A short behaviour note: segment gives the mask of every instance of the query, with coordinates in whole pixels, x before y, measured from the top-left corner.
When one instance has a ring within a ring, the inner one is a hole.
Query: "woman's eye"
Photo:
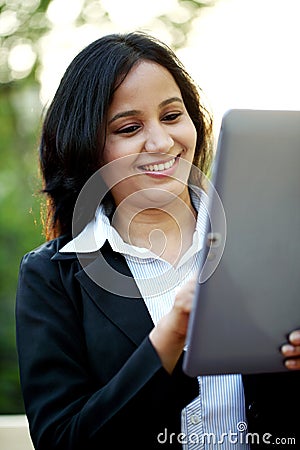
[[[183,113],[179,112],[176,112],[178,113],[173,113],[167,114],[167,115],[163,117],[163,121],[174,121]]]
[[[132,125],[127,127],[126,127],[116,131],[117,134],[128,134],[133,133],[139,129],[141,127],[138,125]]]

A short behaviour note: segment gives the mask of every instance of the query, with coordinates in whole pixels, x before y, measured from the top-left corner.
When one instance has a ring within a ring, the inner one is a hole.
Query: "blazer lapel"
[[[85,255],[78,257],[83,268],[74,275],[90,298],[105,315],[117,326],[138,346],[149,333],[154,325],[147,308],[123,256],[118,253],[112,251],[108,245],[104,245],[101,251],[97,252],[97,256],[93,260],[85,259]]]

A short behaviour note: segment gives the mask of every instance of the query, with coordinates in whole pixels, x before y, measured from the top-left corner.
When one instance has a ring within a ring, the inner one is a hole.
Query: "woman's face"
[[[117,206],[124,200],[138,204],[142,207],[157,207],[169,202],[175,196],[184,197],[187,192],[187,182],[194,155],[197,135],[194,125],[184,105],[180,90],[172,76],[164,67],[146,60],[135,65],[115,92],[108,112],[107,135],[103,157],[105,167],[102,168],[103,176],[111,191]]]

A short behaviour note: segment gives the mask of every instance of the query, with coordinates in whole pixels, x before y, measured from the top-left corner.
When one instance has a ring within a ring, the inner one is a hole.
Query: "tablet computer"
[[[207,238],[203,260],[188,328],[187,342],[182,369],[190,376],[231,373],[261,373],[286,371],[279,348],[285,342],[290,331],[300,327],[300,111],[232,109],[225,113],[222,121],[209,193],[208,208]]]

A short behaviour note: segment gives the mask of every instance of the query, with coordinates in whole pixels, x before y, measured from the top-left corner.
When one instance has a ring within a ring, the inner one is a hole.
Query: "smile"
[[[174,158],[164,163],[155,164],[151,165],[152,164],[148,165],[141,166],[141,169],[146,171],[149,172],[155,172],[164,171],[171,168],[175,163],[177,157],[174,157]]]

